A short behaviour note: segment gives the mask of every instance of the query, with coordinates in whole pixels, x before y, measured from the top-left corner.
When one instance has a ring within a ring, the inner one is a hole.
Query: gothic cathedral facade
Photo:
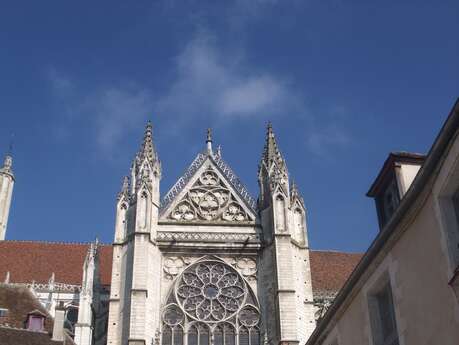
[[[305,206],[296,186],[290,182],[285,161],[279,150],[271,125],[268,125],[266,141],[258,172],[260,190],[258,200],[254,200],[244,186],[224,160],[219,150],[213,150],[209,131],[206,150],[199,153],[183,175],[164,197],[160,198],[161,163],[152,138],[152,125],[148,123],[143,143],[132,164],[130,176],[124,178],[122,189],[117,199],[107,339],[107,345],[219,345],[304,344],[315,326]]]

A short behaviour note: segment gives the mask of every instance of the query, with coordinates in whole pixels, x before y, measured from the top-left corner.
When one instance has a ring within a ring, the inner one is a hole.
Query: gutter
[[[305,345],[312,345],[316,343],[322,335],[337,312],[344,303],[367,269],[383,248],[386,243],[393,234],[408,212],[413,204],[421,193],[424,187],[428,182],[438,165],[441,161],[450,143],[459,127],[459,97],[455,103],[447,119],[436,138],[431,148],[423,165],[414,180],[411,186],[402,200],[397,210],[390,220],[377,236],[336,297],[334,301],[307,341]]]

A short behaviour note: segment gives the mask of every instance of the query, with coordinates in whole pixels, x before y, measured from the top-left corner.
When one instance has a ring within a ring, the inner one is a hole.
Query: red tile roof
[[[30,241],[0,241],[0,281],[4,280],[7,272],[10,272],[10,282],[19,283],[29,283],[33,281],[40,283],[47,283],[54,271],[56,282],[77,285],[81,284],[82,278],[82,269],[88,248],[90,244],[65,243],[61,243]],[[110,285],[111,277],[112,253],[112,247],[109,245],[100,245],[101,284],[106,285]]]
[[[10,271],[10,282],[19,283],[28,283],[34,281],[40,283],[47,283],[53,271],[56,282],[80,285],[82,277],[82,268],[89,244],[43,242],[31,241],[0,241],[0,281],[4,280],[6,272]],[[329,251],[319,251],[311,250],[310,255],[313,293],[335,293],[341,288],[363,254],[348,253]],[[112,258],[112,247],[108,245],[100,245],[101,281],[103,285],[110,285]]]
[[[311,250],[310,255],[311,267],[312,285],[314,293],[335,293],[339,291],[346,281],[362,257],[363,253],[349,253],[330,251],[321,251]]]

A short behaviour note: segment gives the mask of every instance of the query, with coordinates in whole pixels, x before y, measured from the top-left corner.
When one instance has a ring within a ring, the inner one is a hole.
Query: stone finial
[[[265,166],[266,172],[273,178],[278,180],[281,175],[285,181],[287,177],[288,173],[285,161],[278,147],[275,137],[271,122],[268,122],[267,129],[266,140],[263,152],[261,161],[259,167],[259,175],[261,170],[262,166]],[[272,173],[275,176],[271,176]]]
[[[207,152],[208,154],[212,154],[212,132],[211,128],[208,128],[207,131],[207,136],[206,140]]]
[[[139,157],[142,161],[146,158],[150,160],[150,162],[154,162],[157,158],[155,147],[153,142],[152,133],[152,124],[149,120],[146,125],[144,137],[140,152],[139,153]]]
[[[299,201],[299,202],[303,207],[304,209],[304,201],[299,190],[297,185],[295,181],[292,181],[292,183],[290,189],[290,198],[292,205],[295,201]]]
[[[12,165],[13,162],[12,157],[10,154],[6,154],[4,160],[3,166],[0,169],[0,173],[4,173],[13,176]]]
[[[278,148],[271,122],[269,122],[267,126],[266,142],[265,145],[262,159],[268,168],[274,161],[279,165],[283,165],[285,164],[282,156]]]

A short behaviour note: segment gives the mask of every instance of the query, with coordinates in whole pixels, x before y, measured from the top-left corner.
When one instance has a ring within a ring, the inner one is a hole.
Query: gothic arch
[[[240,336],[240,331],[247,333],[247,345],[259,345],[261,340],[260,331],[260,310],[255,295],[241,273],[234,268],[217,257],[211,256],[205,256],[189,266],[177,277],[173,283],[163,307],[162,318],[162,345],[182,345],[185,340],[187,345],[236,345]]]

